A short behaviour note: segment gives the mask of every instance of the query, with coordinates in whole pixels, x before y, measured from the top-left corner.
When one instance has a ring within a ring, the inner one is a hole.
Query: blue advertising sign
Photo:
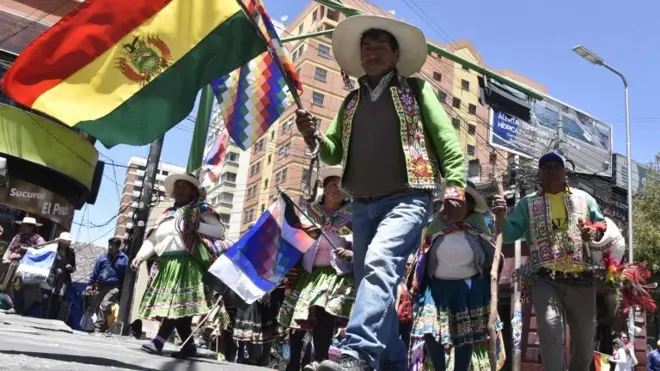
[[[611,176],[612,172],[612,127],[584,113],[546,96],[543,101],[531,102],[530,122],[526,122],[505,112],[495,110],[491,110],[490,144],[507,151],[529,158],[538,158],[553,149],[559,138],[559,121],[561,117],[564,136],[559,145],[566,158],[575,162],[575,172]]]

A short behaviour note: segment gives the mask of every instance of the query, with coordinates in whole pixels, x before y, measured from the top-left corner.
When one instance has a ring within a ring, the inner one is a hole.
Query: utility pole
[[[134,228],[129,248],[127,252],[129,259],[129,264],[133,261],[142,244],[146,231],[146,226],[152,200],[152,196],[161,155],[164,136],[157,139],[151,143],[144,176],[143,185],[138,207],[134,217]],[[119,307],[120,326],[122,335],[128,335],[130,331],[130,322],[135,283],[138,274],[129,267],[126,272],[123,283]]]
[[[564,141],[564,135],[563,116],[562,109],[561,106],[558,110],[557,136],[558,138],[556,142],[554,148],[555,146],[554,150],[563,156],[563,152],[561,148],[561,145]]]
[[[513,294],[511,298],[512,318],[512,342],[513,346],[512,353],[512,371],[521,371],[521,359],[522,329],[523,325],[522,320],[522,305],[519,285],[515,279],[513,281]],[[522,190],[518,181],[520,174],[520,159],[518,155],[514,155],[514,208],[520,198]],[[520,268],[521,264],[521,240],[517,239],[514,245],[514,272]]]

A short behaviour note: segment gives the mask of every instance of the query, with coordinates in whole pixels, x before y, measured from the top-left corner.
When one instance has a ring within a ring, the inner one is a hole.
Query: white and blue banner
[[[611,176],[612,172],[612,126],[604,123],[590,116],[567,105],[546,96],[543,100],[531,102],[530,123],[504,112],[491,109],[491,117],[490,144],[507,151],[524,157],[536,159],[551,150],[559,137],[559,119],[561,118],[564,136],[560,146],[568,160],[574,161],[576,172]]]
[[[48,276],[55,259],[57,252],[58,243],[56,241],[42,246],[38,248],[29,248],[21,260],[16,272],[16,276],[21,278],[22,282],[26,284],[37,284],[45,281]]]

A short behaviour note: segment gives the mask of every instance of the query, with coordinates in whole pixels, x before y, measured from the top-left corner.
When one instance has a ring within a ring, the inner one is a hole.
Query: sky
[[[660,74],[658,68],[660,53],[657,43],[660,27],[657,17],[660,6],[651,1],[638,2],[636,7],[624,2],[557,0],[547,4],[524,0],[493,1],[381,0],[368,0],[368,4],[374,4],[385,10],[394,10],[396,17],[421,28],[429,39],[444,44],[465,38],[470,40],[489,67],[494,69],[507,68],[546,86],[551,96],[614,126],[614,152],[626,154],[626,138],[623,87],[620,78],[605,69],[588,63],[572,52],[571,47],[582,44],[605,59],[608,64],[621,71],[628,79],[630,95],[632,159],[643,163],[651,161],[660,150],[660,113],[656,109]],[[106,166],[100,192],[96,203],[76,212],[72,232],[76,240],[91,242],[103,246],[114,231],[115,219],[105,226],[96,228],[88,225],[103,225],[117,215],[125,168]],[[194,125],[195,111],[166,135],[161,160],[185,167]],[[273,19],[281,19],[291,22],[309,4],[310,0],[264,0],[266,8]],[[117,146],[109,150],[98,144],[101,160],[125,166],[132,155],[146,157],[149,147]]]

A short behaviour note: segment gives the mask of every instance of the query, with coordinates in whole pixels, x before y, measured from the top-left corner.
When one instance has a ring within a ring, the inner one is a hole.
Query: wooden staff
[[[495,221],[496,229],[496,242],[494,258],[490,274],[491,284],[491,295],[490,312],[488,324],[488,328],[490,337],[489,342],[490,347],[489,354],[490,365],[492,371],[497,371],[497,333],[496,328],[498,300],[498,278],[500,259],[502,252],[504,219],[502,218],[496,217]],[[497,192],[500,196],[504,196],[504,191],[501,176],[495,174],[493,181]]]

